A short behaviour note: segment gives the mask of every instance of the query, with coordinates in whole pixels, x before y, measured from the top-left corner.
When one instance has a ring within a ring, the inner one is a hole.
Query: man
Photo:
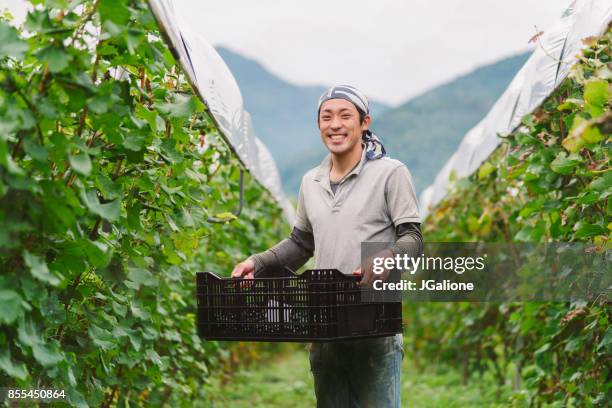
[[[367,97],[355,87],[343,85],[330,88],[319,99],[317,121],[322,141],[330,153],[321,164],[304,175],[300,188],[295,225],[289,237],[263,253],[253,255],[234,267],[232,278],[265,276],[265,271],[285,266],[297,271],[314,253],[316,269],[339,269],[342,273],[361,275],[361,285],[370,285],[375,278],[370,265],[360,267],[361,242],[395,242],[382,254],[389,257],[399,253],[420,253],[422,242],[418,206],[411,176],[405,165],[388,157],[380,141],[369,129],[371,121]],[[402,334],[391,337],[313,344],[310,353],[310,363],[313,374],[318,407],[400,407],[400,366],[403,355]]]

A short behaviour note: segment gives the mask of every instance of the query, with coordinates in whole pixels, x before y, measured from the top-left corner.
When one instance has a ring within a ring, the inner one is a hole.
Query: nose
[[[333,116],[331,120],[330,127],[333,129],[339,129],[342,125],[341,121],[339,120],[337,116]]]

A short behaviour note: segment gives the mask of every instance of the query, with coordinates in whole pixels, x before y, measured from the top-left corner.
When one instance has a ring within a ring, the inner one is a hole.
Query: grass
[[[507,406],[502,401],[507,399],[507,394],[498,395],[497,388],[490,377],[486,376],[482,378],[477,377],[470,380],[467,385],[463,384],[462,376],[455,368],[439,366],[425,371],[418,371],[410,366],[409,359],[404,359],[402,374],[402,407],[434,408],[441,407],[447,408],[480,407],[498,407]]]
[[[283,347],[283,353],[274,356],[271,360],[264,360],[234,374],[231,380],[221,387],[216,394],[220,397],[213,403],[215,408],[243,408],[276,407],[307,408],[314,407],[316,403],[314,392],[313,379],[309,369],[308,353],[303,346],[296,345],[292,347]]]
[[[215,400],[211,406],[215,408],[247,408],[272,407],[310,408],[316,405],[312,375],[309,368],[308,353],[302,344],[289,347],[283,347],[283,351],[269,360],[263,360],[245,369],[235,373],[230,381],[223,385],[215,384]],[[497,390],[491,377],[475,378],[463,386],[461,373],[453,367],[433,367],[425,371],[417,371],[407,356],[402,363],[402,407],[434,408],[441,407],[447,408],[458,407],[499,407],[507,405],[501,400],[507,400],[507,393],[497,396]]]

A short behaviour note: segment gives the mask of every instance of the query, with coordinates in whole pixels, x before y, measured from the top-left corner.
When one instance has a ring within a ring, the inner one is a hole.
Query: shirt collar
[[[324,182],[324,184],[329,185],[329,175],[331,168],[331,154],[328,154],[321,163],[317,172],[315,175],[314,180],[320,182]],[[367,160],[366,157],[366,149],[364,144],[362,144],[363,149],[360,161],[356,167],[342,178],[345,179],[354,174],[358,176]]]

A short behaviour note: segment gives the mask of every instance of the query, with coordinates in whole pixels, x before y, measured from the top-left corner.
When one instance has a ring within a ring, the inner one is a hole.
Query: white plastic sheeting
[[[168,44],[187,76],[192,86],[209,109],[221,132],[240,160],[256,180],[269,190],[282,209],[288,222],[293,225],[295,215],[293,207],[283,193],[280,177],[274,160],[262,141],[255,136],[250,115],[243,109],[243,99],[239,88],[230,70],[217,52],[198,32],[198,27],[194,27],[185,17],[185,13],[190,13],[187,8],[174,8],[172,0],[149,0],[150,7]]]
[[[575,0],[565,11],[556,25],[540,37],[541,43],[514,78],[506,90],[481,122],[467,132],[457,150],[450,158],[436,177],[434,183],[423,192],[420,197],[421,216],[424,218],[433,207],[443,199],[446,194],[450,176],[453,171],[458,178],[470,176],[490,155],[497,147],[501,140],[497,135],[507,135],[519,126],[523,116],[534,111],[557,87],[568,74],[580,51],[585,46],[582,41],[585,37],[602,35],[612,18],[612,0]]]

